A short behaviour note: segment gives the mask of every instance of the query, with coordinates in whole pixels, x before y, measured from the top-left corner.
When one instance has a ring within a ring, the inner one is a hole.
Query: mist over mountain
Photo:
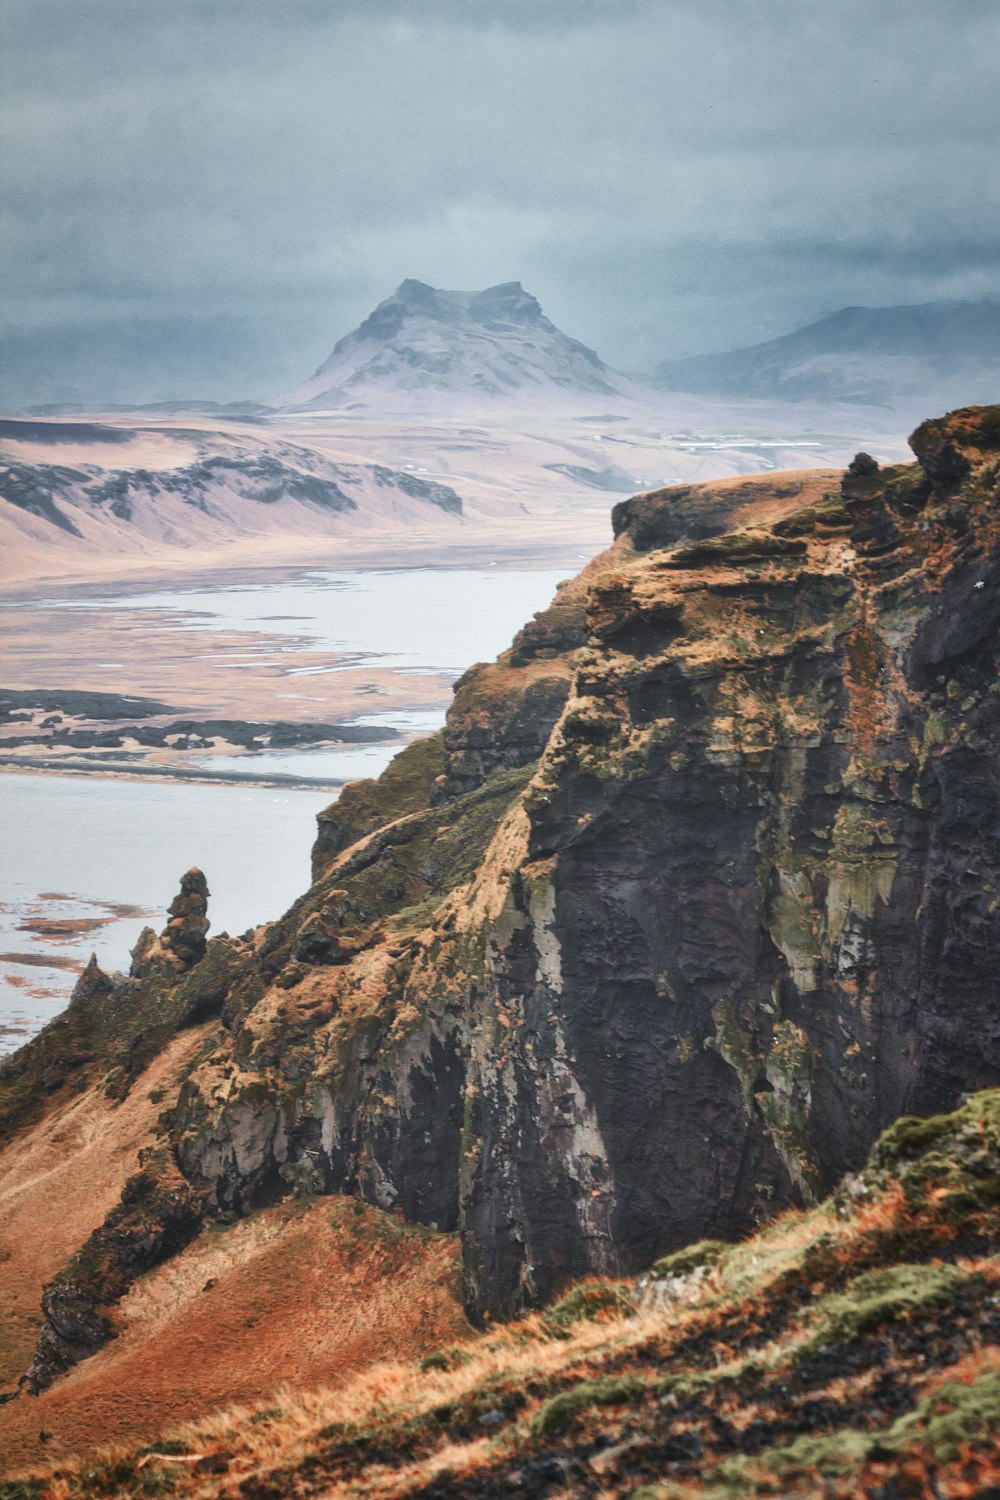
[[[889,404],[918,397],[940,406],[993,398],[1000,383],[1000,300],[984,299],[966,302],[941,302],[895,307],[847,307],[784,336],[735,351],[662,362],[655,371],[658,383],[669,390],[747,398],[844,400],[867,404]]]
[[[341,339],[312,377],[275,403],[293,409],[421,406],[433,397],[490,405],[565,404],[581,397],[636,397],[651,394],[638,383],[607,366],[593,350],[562,332],[545,316],[537,299],[516,280],[473,292],[440,290],[409,278],[356,329]]]

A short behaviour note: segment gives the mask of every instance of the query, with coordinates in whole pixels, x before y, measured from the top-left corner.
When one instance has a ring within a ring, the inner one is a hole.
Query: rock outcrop
[[[344,1192],[463,1237],[466,1306],[475,1317],[507,1315],[587,1273],[630,1273],[697,1237],[733,1239],[788,1204],[807,1203],[864,1158],[878,1132],[902,1113],[951,1108],[962,1093],[1000,1080],[1000,1024],[994,1000],[1000,943],[1000,408],[977,408],[922,426],[911,439],[918,462],[886,469],[858,461],[836,486],[826,476],[792,475],[641,496],[616,509],[616,540],[494,666],[476,668],[460,686],[444,736],[404,755],[379,783],[359,784],[323,817],[313,886],[288,914],[241,945],[217,939],[170,993],[206,994],[221,1023],[163,1120],[170,1158],[207,1214],[241,1214],[289,1193]]]
[[[158,974],[177,975],[190,968],[205,956],[207,935],[210,925],[207,913],[209,892],[205,876],[200,869],[193,867],[182,876],[180,889],[169,909],[167,925],[158,937],[151,928],[144,928],[132,953],[131,974],[132,978],[147,978]]]

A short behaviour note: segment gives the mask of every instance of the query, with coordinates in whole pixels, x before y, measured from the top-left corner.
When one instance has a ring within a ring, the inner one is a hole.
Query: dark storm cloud
[[[642,367],[668,355],[757,338],[844,302],[918,300],[999,290],[996,68],[1000,44],[997,6],[970,0],[914,8],[900,0],[840,0],[816,9],[794,0],[410,0],[158,0],[9,0],[3,5],[5,278],[0,304],[3,326],[15,330],[4,387],[22,399],[69,396],[265,395],[296,379],[404,276],[468,288],[519,277],[559,322],[619,364]]]

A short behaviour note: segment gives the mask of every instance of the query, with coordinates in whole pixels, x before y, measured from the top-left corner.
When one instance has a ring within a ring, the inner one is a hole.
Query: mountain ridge
[[[657,384],[666,389],[749,398],[826,399],[884,404],[915,398],[942,403],[990,398],[1000,371],[1000,300],[987,298],[970,302],[960,301],[881,307],[846,307],[775,339],[729,351],[662,362],[654,373]]]
[[[322,537],[394,522],[404,533],[428,517],[461,518],[464,500],[448,483],[382,464],[341,458],[272,433],[203,427],[6,418],[0,421],[0,530],[7,545],[24,553],[52,554],[53,567],[73,557],[139,555],[156,549],[222,545],[259,537]]]

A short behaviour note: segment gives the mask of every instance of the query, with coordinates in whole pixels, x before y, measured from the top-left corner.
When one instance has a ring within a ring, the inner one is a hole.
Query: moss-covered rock
[[[379,827],[430,806],[436,780],[443,772],[443,736],[441,731],[413,743],[397,754],[379,778],[354,781],[346,786],[335,801],[317,816],[317,838],[312,850],[312,872],[314,881],[320,879],[343,851]]]
[[[593,1321],[602,1317],[627,1315],[635,1310],[634,1292],[630,1283],[619,1281],[588,1281],[577,1285],[566,1296],[548,1307],[542,1317],[542,1326],[545,1332],[555,1337],[565,1336],[575,1325],[583,1321]]]
[[[952,1302],[960,1274],[953,1265],[901,1264],[873,1271],[862,1275],[850,1282],[844,1291],[825,1297],[817,1306],[815,1331],[801,1352],[802,1359],[827,1345],[856,1342],[871,1331],[910,1313],[931,1308],[944,1309]]]
[[[657,1278],[686,1276],[696,1271],[713,1267],[717,1264],[731,1247],[726,1241],[706,1239],[681,1249],[659,1259],[650,1267],[650,1275]]]
[[[579,1416],[591,1408],[606,1406],[633,1405],[642,1401],[648,1393],[647,1383],[637,1377],[625,1376],[600,1378],[583,1382],[550,1398],[537,1412],[532,1423],[533,1431],[539,1436],[544,1436],[568,1425]]]

